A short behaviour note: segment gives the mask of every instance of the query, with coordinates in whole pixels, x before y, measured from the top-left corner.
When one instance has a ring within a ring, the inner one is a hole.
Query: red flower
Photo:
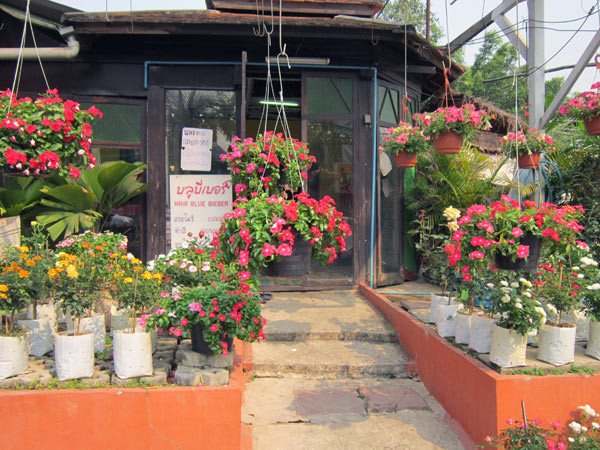
[[[467,282],[471,282],[472,280],[472,276],[468,273],[464,273],[462,276],[465,281]]]
[[[216,324],[212,324],[210,327],[210,331],[213,332],[217,332],[218,330],[218,325]]]
[[[277,254],[283,256],[290,256],[292,253],[292,248],[289,244],[285,243],[281,243],[277,249]]]
[[[69,166],[69,175],[73,176],[76,180],[77,179],[80,177],[80,170],[73,167],[74,166]]]

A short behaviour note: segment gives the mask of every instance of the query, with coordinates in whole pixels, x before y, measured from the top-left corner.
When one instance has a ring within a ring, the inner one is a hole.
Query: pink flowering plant
[[[449,107],[441,107],[430,113],[416,113],[412,116],[420,125],[425,135],[431,136],[436,138],[442,133],[449,131],[453,131],[460,135],[465,139],[469,139],[475,130],[487,130],[491,126],[489,121],[490,117],[487,111],[483,110],[479,110],[472,104],[464,104],[460,107],[453,106]]]
[[[408,123],[400,122],[398,127],[390,128],[385,129],[385,133],[382,139],[382,144],[378,149],[391,155],[395,155],[402,151],[413,153],[418,153],[427,151],[430,147],[430,140],[429,136],[425,136],[419,127],[415,127]]]
[[[486,448],[512,449],[535,450],[564,450],[568,448],[564,442],[558,438],[558,431],[561,425],[557,422],[552,422],[549,428],[543,428],[541,420],[535,419],[528,421],[527,426],[521,421],[507,418],[506,423],[510,426],[505,429],[497,436],[492,437],[488,436],[484,439],[485,443],[477,446],[477,448],[488,449]]]
[[[9,89],[0,93],[0,115],[4,118],[0,122],[0,167],[7,167],[21,172],[26,175],[58,172],[62,176],[70,175],[78,179],[81,170],[95,167],[96,157],[91,153],[92,135],[91,123],[96,116],[102,118],[102,114],[94,105],[87,110],[82,109],[78,103],[71,100],[63,100],[59,95],[57,89],[52,89],[34,100],[28,97],[19,99]]]
[[[287,190],[294,192],[298,192],[307,176],[307,172],[316,160],[314,156],[310,155],[307,145],[296,139],[284,137],[282,133],[276,133],[269,131],[255,139],[235,137],[227,154],[221,155],[221,159],[227,163],[231,173],[235,191],[238,196],[248,196],[252,193],[266,191],[272,194],[277,194]]]
[[[540,208],[533,201],[524,201],[522,205],[506,196],[502,196],[501,200],[490,205],[472,205],[467,209],[466,214],[458,219],[459,229],[452,234],[451,239],[454,243],[446,245],[445,249],[450,266],[457,265],[465,281],[471,282],[473,269],[481,268],[493,263],[496,255],[503,255],[511,258],[513,262],[519,259],[528,259],[530,251],[528,236],[541,237],[546,250],[551,254],[565,254],[578,245],[578,236],[583,228],[579,220],[583,217],[583,209],[580,205],[559,207],[551,203],[544,203]]]
[[[253,274],[258,274],[261,268],[278,257],[291,256],[296,239],[304,239],[312,245],[312,257],[324,263],[332,263],[346,248],[346,239],[352,234],[349,224],[344,221],[342,213],[336,209],[334,200],[327,196],[318,201],[304,193],[297,194],[291,199],[265,193],[249,198],[237,198],[232,212],[225,214],[219,231],[215,236],[215,243],[223,254],[225,261],[236,262],[242,267],[238,276],[242,281],[249,278]]]
[[[154,313],[146,315],[141,319],[140,324],[149,328],[157,328],[159,333],[166,333],[178,337],[184,336],[194,324],[202,324],[203,338],[209,345],[213,353],[227,355],[231,349],[226,340],[234,337],[247,342],[263,341],[265,337],[263,328],[267,321],[261,316],[260,298],[256,292],[248,289],[241,288],[239,284],[213,283],[206,286],[202,286],[170,292],[163,292],[158,308]]]
[[[539,132],[537,129],[531,129],[524,133],[520,130],[516,133],[510,133],[500,139],[501,141],[503,152],[510,156],[522,155],[526,154],[537,153],[551,152],[555,151],[554,142],[552,137]]]
[[[558,113],[565,116],[571,117],[575,119],[582,120],[590,119],[600,114],[600,81],[591,86],[592,91],[586,91],[579,94],[574,98],[569,100],[566,104],[559,108]]]
[[[214,282],[222,282],[233,278],[236,279],[239,272],[239,266],[234,262],[226,264],[223,258],[223,254],[213,245],[211,240],[201,231],[198,236],[192,236],[179,246],[173,248],[166,254],[158,255],[156,259],[149,262],[149,269],[164,274],[164,282],[168,285],[174,287],[195,287],[201,285],[207,285]],[[247,280],[248,284],[254,280]]]

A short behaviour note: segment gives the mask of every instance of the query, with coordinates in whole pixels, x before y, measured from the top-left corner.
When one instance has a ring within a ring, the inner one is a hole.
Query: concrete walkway
[[[351,290],[301,293],[277,293],[264,305],[264,314],[268,322],[265,330],[267,341],[253,345],[253,379],[247,386],[242,417],[243,422],[252,426],[252,440],[254,450],[335,449],[437,449],[460,450],[464,448],[454,431],[459,430],[443,409],[415,377],[412,361],[398,343],[394,329],[367,301]]]

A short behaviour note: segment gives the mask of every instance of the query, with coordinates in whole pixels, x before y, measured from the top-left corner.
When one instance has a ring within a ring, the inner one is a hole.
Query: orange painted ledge
[[[496,435],[505,428],[507,419],[521,419],[521,400],[525,402],[528,419],[539,418],[547,428],[551,421],[558,421],[564,425],[573,420],[572,414],[578,405],[590,404],[594,407],[600,407],[600,375],[586,375],[572,374],[539,376],[517,375],[501,375],[452,345],[426,325],[373,289],[361,282],[359,292],[384,314],[397,331],[401,345],[414,359],[419,377],[430,392],[445,409],[450,416],[459,423],[475,444],[482,444],[487,435]]]
[[[230,449],[251,448],[250,431],[246,428],[242,431],[241,410],[244,390],[251,364],[251,345],[237,340],[235,359],[228,386],[83,389],[27,391],[0,390],[0,434],[2,438],[2,449],[43,448],[51,449],[66,448],[105,449],[116,448],[139,449]]]

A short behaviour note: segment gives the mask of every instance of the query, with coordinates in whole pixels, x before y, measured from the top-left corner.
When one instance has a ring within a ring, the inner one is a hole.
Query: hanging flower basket
[[[593,136],[600,135],[600,114],[599,116],[595,116],[584,120],[584,124],[587,132],[588,134]]]
[[[521,237],[520,242],[521,245],[527,245],[529,248],[528,260],[527,261],[523,258],[518,257],[514,262],[511,255],[504,255],[500,253],[495,253],[495,264],[497,268],[505,270],[513,270],[511,271],[524,270],[531,271],[536,269],[538,264],[542,243],[542,238],[537,236],[530,232],[527,232]]]
[[[525,153],[519,155],[518,160],[518,165],[520,169],[535,169],[539,166],[540,158],[540,153]]]
[[[418,157],[416,152],[400,151],[394,155],[394,159],[396,167],[401,168],[406,168],[413,167],[416,165]]]
[[[461,149],[463,140],[462,136],[454,131],[450,130],[445,132],[440,133],[438,137],[433,139],[433,144],[435,149],[438,154],[454,154],[459,153],[460,149]]]

